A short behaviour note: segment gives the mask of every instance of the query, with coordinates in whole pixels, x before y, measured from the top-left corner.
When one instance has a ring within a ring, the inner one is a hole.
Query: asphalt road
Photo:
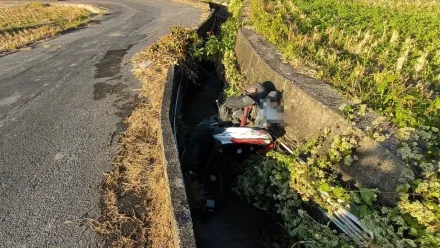
[[[83,29],[68,33],[43,43],[32,49],[11,54],[0,58],[0,247],[94,247],[98,245],[98,238],[86,223],[87,219],[99,216],[99,185],[104,172],[109,170],[117,145],[117,137],[124,127],[122,120],[129,113],[141,84],[130,75],[130,59],[133,54],[168,32],[168,27],[180,24],[191,26],[198,25],[201,12],[190,7],[168,1],[138,0],[122,1],[118,0],[102,1],[87,2],[107,7],[112,13],[101,18],[100,22]]]

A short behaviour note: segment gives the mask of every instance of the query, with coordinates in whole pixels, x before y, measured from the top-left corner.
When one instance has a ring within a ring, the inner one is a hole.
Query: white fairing
[[[225,131],[219,134],[215,134],[214,137],[216,140],[220,141],[223,145],[228,144],[232,144],[232,139],[254,139],[263,140],[264,144],[268,145],[272,143],[272,137],[266,130],[256,129],[245,127],[230,127],[225,129]]]

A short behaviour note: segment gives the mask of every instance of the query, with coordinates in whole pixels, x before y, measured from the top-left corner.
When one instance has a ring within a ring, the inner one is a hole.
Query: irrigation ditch
[[[214,214],[208,217],[200,210],[200,203],[194,196],[198,190],[187,183],[182,172],[180,160],[191,135],[202,120],[218,112],[216,102],[222,95],[224,84],[222,77],[222,69],[214,63],[206,61],[202,61],[199,66],[200,73],[196,83],[197,87],[187,87],[189,79],[184,76],[179,66],[171,66],[168,71],[163,100],[161,117],[164,157],[168,184],[171,198],[174,241],[175,247],[262,247],[264,236],[267,231],[278,233],[281,228],[276,222],[276,218],[264,211],[256,208],[232,192],[226,182],[222,194],[222,199]],[[197,32],[202,37],[209,33],[218,33],[220,25],[226,20],[228,14],[225,7],[211,3],[212,12],[206,21],[198,27]],[[235,159],[228,157],[218,156],[215,161],[225,177],[225,181],[231,181],[234,176],[232,165]]]

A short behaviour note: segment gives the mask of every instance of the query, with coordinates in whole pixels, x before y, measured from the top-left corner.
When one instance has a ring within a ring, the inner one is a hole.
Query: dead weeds
[[[181,27],[171,28],[171,34],[162,38],[158,42],[136,54],[133,58],[133,73],[142,81],[143,85],[139,98],[143,100],[126,120],[127,128],[121,141],[121,150],[114,163],[114,169],[105,175],[102,185],[102,216],[93,221],[94,228],[105,239],[105,246],[118,247],[151,247],[156,248],[172,247],[171,211],[169,195],[162,158],[160,123],[160,113],[163,93],[167,70],[170,65],[177,64],[183,65],[187,63],[187,58],[189,45],[193,43],[197,36],[195,32]]]
[[[0,8],[0,53],[6,53],[15,50],[32,42],[54,36],[62,31],[80,26],[88,21],[95,13],[91,11],[83,6],[63,5],[52,5],[40,3],[32,3],[28,4],[2,8]]]

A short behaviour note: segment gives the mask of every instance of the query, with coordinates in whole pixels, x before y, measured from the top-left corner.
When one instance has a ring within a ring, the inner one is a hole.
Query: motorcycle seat
[[[255,104],[256,103],[250,96],[246,95],[242,95],[240,96],[233,96],[228,98],[225,102],[226,107],[233,109],[244,108]]]

